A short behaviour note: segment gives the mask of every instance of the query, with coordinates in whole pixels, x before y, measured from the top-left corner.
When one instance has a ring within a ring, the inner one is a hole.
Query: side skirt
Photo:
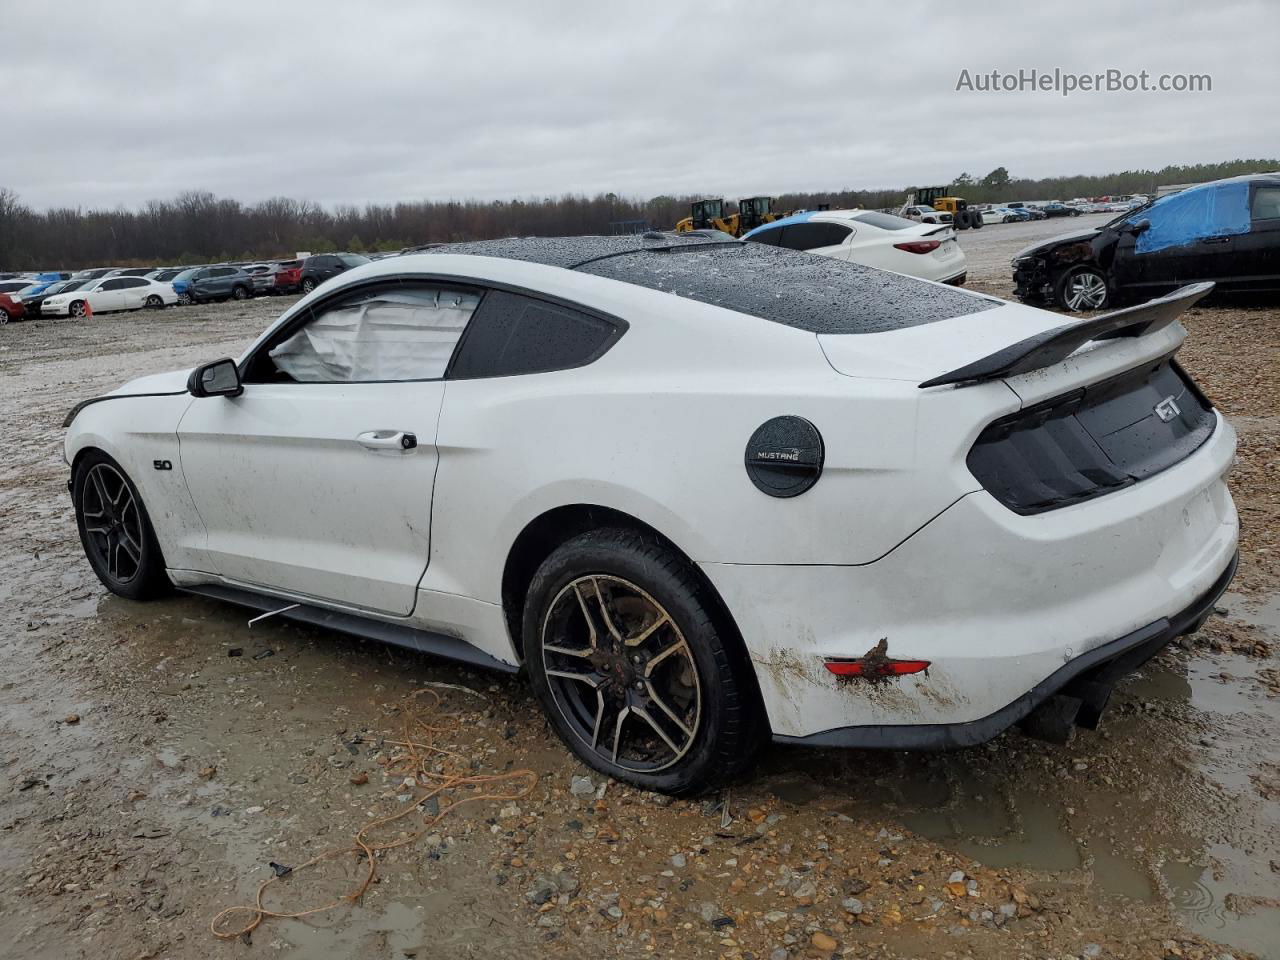
[[[482,668],[512,674],[519,672],[520,667],[500,661],[459,638],[399,624],[391,623],[305,603],[300,604],[278,615],[284,618],[449,659]],[[275,611],[289,605],[289,601],[239,588],[216,584],[179,586],[181,591],[232,603],[261,612]]]

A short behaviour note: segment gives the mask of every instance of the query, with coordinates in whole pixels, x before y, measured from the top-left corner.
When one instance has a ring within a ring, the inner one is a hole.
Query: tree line
[[[325,208],[314,202],[281,197],[249,204],[203,191],[187,191],[170,200],[153,200],[136,209],[28,208],[13,191],[0,187],[0,270],[70,269],[99,265],[179,264],[289,257],[296,252],[390,251],[413,245],[512,236],[545,236],[630,232],[642,228],[669,229],[689,212],[692,195],[633,198],[613,193],[487,201],[420,201]],[[1154,192],[1159,184],[1197,182],[1280,168],[1278,159],[1251,159],[1212,164],[1169,166],[1159,170],[1133,170],[1099,176],[1073,176],[1038,179],[1013,178],[1003,166],[980,178],[963,173],[950,183],[950,192],[975,203],[1057,199]],[[779,209],[847,208],[897,209],[915,186],[886,189],[791,193],[778,196]],[[727,211],[736,209],[735,198],[728,198]]]

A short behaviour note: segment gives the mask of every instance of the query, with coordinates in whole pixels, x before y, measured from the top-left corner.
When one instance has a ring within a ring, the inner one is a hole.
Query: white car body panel
[[[856,218],[867,211],[851,209],[801,214],[804,223],[835,223],[852,231],[840,244],[806,249],[809,254],[825,256],[932,281],[948,281],[967,271],[967,260],[952,228],[936,223],[912,223],[899,229],[886,229]],[[931,252],[917,253],[901,250],[894,245],[917,240],[940,242],[940,246]],[[791,217],[754,230],[744,238],[751,242],[750,237],[769,230],[784,229],[785,225],[801,217]]]
[[[364,384],[248,383],[241,397],[194,398],[184,392],[188,371],[140,378],[115,394],[168,394],[91,404],[76,417],[66,439],[67,460],[96,447],[120,461],[147,503],[172,578],[180,585],[225,584],[457,636],[505,664],[521,662],[503,609],[503,564],[523,529],[550,510],[584,504],[619,511],[659,531],[702,570],[723,599],[747,646],[775,734],[798,737],[841,727],[964,723],[993,714],[1076,655],[1185,607],[1220,576],[1234,553],[1238,521],[1223,479],[1234,450],[1234,432],[1220,417],[1212,437],[1188,459],[1131,487],[1046,513],[1022,517],[994,500],[968,469],[965,458],[985,425],[1019,409],[1173,352],[1187,334],[1178,323],[1146,336],[1095,342],[1047,369],[958,389],[917,384],[1032,335],[1073,321],[1016,304],[883,333],[817,334],[668,293],[551,266],[482,256],[438,254],[389,258],[350,271],[295,303],[244,356],[297,313],[345,286],[380,277],[424,275],[532,291],[626,320],[629,329],[607,353],[585,366],[524,376]],[[821,480],[803,496],[785,500],[762,495],[744,476],[743,445],[757,425],[782,413],[805,417],[821,430],[827,454]],[[889,655],[931,660],[929,671],[873,687],[840,685],[822,667],[823,657],[859,657],[887,637]],[[415,432],[419,446],[408,453],[364,450],[355,437],[373,430]]]
[[[443,381],[357,384],[248,384],[240,397],[193,402],[178,425],[183,471],[207,535],[206,547],[216,572],[231,581],[273,588],[403,617],[414,609],[416,589],[429,555],[432,492],[437,462],[434,441],[444,387]],[[375,431],[413,433],[418,442],[412,449],[367,450],[356,438]],[[361,490],[355,498],[338,491]]]

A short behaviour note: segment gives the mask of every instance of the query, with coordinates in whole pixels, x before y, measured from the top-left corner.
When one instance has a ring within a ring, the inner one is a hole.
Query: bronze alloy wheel
[[[96,568],[103,571],[118,584],[128,584],[137,577],[141,569],[144,541],[143,521],[130,487],[120,472],[109,464],[100,462],[90,468],[81,487],[81,509],[86,537],[85,545]]]
[[[613,575],[595,574],[578,577],[562,589],[550,604],[541,631],[543,665],[553,701],[573,733],[602,760],[633,773],[654,773],[680,762],[694,744],[702,718],[702,695],[696,663],[686,638],[670,614],[652,596],[630,581]]]

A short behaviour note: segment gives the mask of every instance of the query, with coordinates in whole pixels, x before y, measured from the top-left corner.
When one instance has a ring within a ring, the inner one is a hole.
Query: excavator
[[[790,214],[772,209],[776,198],[764,196],[740,199],[738,203],[738,212],[726,215],[724,211],[724,198],[698,200],[691,204],[691,216],[680,220],[675,226],[675,232],[684,233],[702,229],[716,229],[735,237],[740,237],[756,227],[782,218]]]

